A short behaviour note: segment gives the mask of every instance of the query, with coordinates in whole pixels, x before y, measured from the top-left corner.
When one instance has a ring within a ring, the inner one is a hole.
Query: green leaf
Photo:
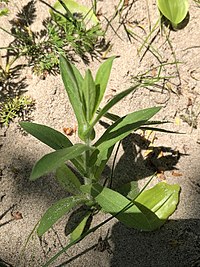
[[[160,182],[152,188],[141,193],[135,200],[136,206],[138,202],[139,203],[145,206],[149,209],[153,211],[160,219],[165,220],[174,212],[178,203],[179,199],[179,195],[180,187],[178,184],[170,185],[164,182]]]
[[[108,156],[108,150],[109,148],[114,146],[117,142],[123,139],[127,136],[134,130],[135,130],[145,123],[147,121],[159,111],[161,107],[152,107],[154,108],[150,108],[134,112],[129,114],[124,117],[121,118],[111,125],[94,145],[99,151],[99,153],[97,157],[97,160],[95,164],[97,167],[100,166],[102,161],[107,160]],[[92,152],[91,159],[93,160],[94,155]],[[97,180],[97,178],[99,177],[95,176]]]
[[[53,226],[53,224],[57,222],[62,216],[68,212],[73,208],[78,205],[85,202],[87,200],[81,196],[73,196],[71,197],[65,198],[58,201],[49,208],[45,213],[41,219],[37,231],[38,236],[40,236],[40,237]]]
[[[56,150],[69,147],[73,145],[69,139],[66,136],[59,132],[47,126],[39,124],[28,122],[20,122],[19,124],[25,131],[29,133],[36,138],[50,147]]]
[[[8,8],[4,8],[0,10],[0,17],[3,16],[7,16],[9,12],[9,9]]]
[[[92,74],[90,70],[87,70],[85,76],[83,83],[82,88],[83,93],[85,102],[86,116],[87,122],[90,123],[90,122],[93,117],[95,113],[94,108],[95,110],[95,103],[96,93],[96,89],[95,84],[93,79]]]
[[[95,144],[95,148],[96,147],[100,150],[104,147],[108,147],[112,146],[117,142],[123,139],[124,138],[133,131],[137,129],[152,117],[162,108],[160,107],[151,107],[153,108],[149,108],[133,112],[121,118],[111,125],[99,139]]]
[[[59,167],[65,162],[68,160],[70,160],[77,157],[83,153],[84,152],[90,149],[88,146],[81,144],[76,144],[72,147],[66,148],[58,150],[54,152],[47,154],[40,159],[35,165],[33,168],[31,175],[30,180],[35,180],[43,175],[44,175],[54,170]]]
[[[81,221],[73,231],[70,236],[70,242],[73,242],[74,241],[81,236],[85,229],[87,222],[91,215],[91,211],[87,212],[84,216]]]
[[[114,145],[109,148],[108,149],[105,154],[105,151],[104,153],[99,155],[99,153],[96,155],[95,156],[93,152],[91,158],[91,162],[88,163],[91,164],[93,160],[93,165],[92,163],[93,168],[92,171],[93,169],[94,176],[97,181],[100,178],[103,171],[113,151],[114,147]],[[98,161],[99,162],[95,163],[97,160],[98,157]]]
[[[127,226],[133,228],[146,231],[151,231],[156,229],[160,227],[163,223],[156,215],[156,214],[141,204],[140,207],[135,205],[129,200],[125,197],[119,193],[108,188],[100,186],[99,184],[94,184],[91,190],[92,195],[105,212],[112,214],[114,216],[121,222]]]
[[[96,94],[96,103],[95,107],[94,112],[97,110],[104,95],[107,85],[109,79],[112,66],[113,62],[113,61],[115,58],[116,57],[111,57],[105,61],[99,68],[96,75],[95,81],[97,93]]]
[[[108,212],[115,216],[116,218],[127,226],[133,228],[146,231],[151,231],[161,227],[167,219],[174,211],[178,203],[180,187],[179,185],[169,185],[165,183],[159,183],[151,189],[144,191],[132,202],[125,197],[118,193],[108,188],[103,187],[98,184],[94,184],[91,188],[91,194],[102,208],[106,212]]]
[[[129,199],[132,200],[136,198],[136,195],[137,197],[139,193],[138,182],[136,181],[131,181],[131,182],[124,184],[118,188],[117,189],[118,192]]]
[[[87,129],[86,114],[83,103],[82,89],[83,79],[78,69],[65,58],[64,56],[60,55],[60,69],[62,78],[71,104],[78,122],[78,130],[79,136],[83,141],[84,139],[84,133]]]
[[[101,117],[105,115],[110,108],[111,108],[122,99],[136,89],[139,85],[137,85],[133,87],[128,88],[130,89],[125,90],[118,94],[114,97],[101,109],[100,110],[97,116],[94,120],[92,124],[92,127],[99,121]]]
[[[62,0],[66,6],[72,14],[76,13],[81,13],[83,16],[85,24],[87,24],[90,22],[94,25],[98,24],[99,22],[92,9],[90,9],[72,0]],[[62,14],[66,14],[66,11],[64,7],[57,1],[54,5],[53,7],[58,11],[62,13]],[[65,22],[65,19],[57,13],[51,10],[50,11],[51,14],[54,18],[59,17]]]
[[[75,174],[73,172],[66,164],[62,164],[61,166],[56,169],[56,178],[55,178],[61,186],[63,188],[68,192],[73,193],[71,194],[76,194],[80,193],[79,187],[80,189],[81,184],[79,180]]]
[[[189,6],[188,0],[157,0],[157,5],[162,14],[175,25],[176,25],[183,21],[186,16],[188,12]]]
[[[59,132],[47,126],[34,123],[26,122],[20,122],[20,126],[26,131],[42,142],[54,149],[56,150],[73,146],[71,142],[66,136]],[[84,174],[83,159],[79,157],[75,159],[71,159],[71,161],[81,174]]]

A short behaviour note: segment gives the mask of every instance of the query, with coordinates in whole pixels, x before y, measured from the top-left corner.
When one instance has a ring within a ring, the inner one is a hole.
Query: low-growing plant
[[[31,111],[34,105],[34,100],[27,96],[22,96],[18,97],[18,96],[12,99],[8,99],[4,102],[0,103],[0,124],[7,126],[9,125],[10,121],[12,121],[14,118],[19,116],[23,118]]]
[[[154,125],[162,123],[150,120],[162,107],[154,107],[132,112],[122,117],[112,115],[108,111],[122,99],[139,87],[140,83],[126,90],[121,92],[111,99],[104,107],[99,108],[106,89],[110,74],[114,57],[109,58],[102,64],[98,70],[95,79],[90,70],[86,70],[84,78],[77,68],[61,55],[60,58],[60,69],[63,81],[71,104],[75,113],[78,124],[78,133],[81,143],[73,144],[68,137],[57,131],[49,127],[35,123],[25,122],[20,123],[21,127],[38,139],[55,150],[55,151],[44,156],[34,165],[31,175],[30,180],[34,181],[40,177],[50,172],[55,171],[55,178],[60,185],[71,195],[58,201],[48,209],[41,219],[37,228],[37,233],[39,237],[43,236],[62,216],[78,206],[83,205],[87,206],[86,212],[83,216],[78,224],[71,233],[70,238],[70,243],[47,262],[44,266],[49,266],[60,254],[111,219],[115,217],[126,226],[145,231],[151,231],[160,228],[168,218],[174,211],[178,202],[180,188],[178,184],[170,185],[164,182],[159,183],[150,189],[146,190],[146,186],[141,190],[138,189],[137,182],[133,181],[120,187],[116,190],[110,188],[112,183],[102,178],[102,173],[110,157],[114,150],[115,144],[119,142],[131,133],[139,129],[155,129]],[[111,214],[111,217],[92,228],[86,231],[85,227],[88,221],[95,213],[100,211]],[[95,126],[103,116],[110,118],[113,122],[99,138],[95,138]],[[71,162],[76,172],[72,171],[67,162]],[[164,131],[162,128],[157,130]]]
[[[172,26],[172,27],[176,29],[180,23],[184,20],[188,12],[189,8],[189,4],[188,0],[157,0],[157,5],[161,13],[171,22]]]
[[[13,25],[10,32],[0,26],[0,29],[14,37],[14,39],[8,47],[1,47],[1,49],[9,50],[10,55],[14,55],[16,57],[24,57],[28,60],[28,65],[32,67],[35,74],[41,75],[45,73],[56,73],[59,69],[59,54],[62,54],[71,59],[75,54],[79,55],[84,60],[88,60],[87,54],[94,54],[95,49],[99,39],[101,36],[103,38],[104,33],[103,33],[96,17],[93,13],[89,18],[85,14],[88,9],[85,7],[80,6],[80,12],[75,14],[70,12],[62,14],[60,11],[60,7],[55,4],[55,6],[51,12],[51,16],[43,22],[44,29],[38,32],[32,31],[31,26],[36,17],[35,1],[31,1],[26,5],[24,6],[22,10],[18,12],[17,17],[9,22]],[[94,20],[96,18],[96,23],[93,23],[90,27],[86,27],[86,23],[89,23],[90,20]],[[70,2],[69,6],[71,11],[71,5],[75,3],[74,0]],[[84,14],[87,18],[87,21],[85,22]],[[76,3],[76,7],[80,5]],[[47,2],[41,1],[41,2],[45,3]]]
[[[8,15],[9,11],[8,6],[9,0],[0,0],[0,17],[3,16],[4,16]]]

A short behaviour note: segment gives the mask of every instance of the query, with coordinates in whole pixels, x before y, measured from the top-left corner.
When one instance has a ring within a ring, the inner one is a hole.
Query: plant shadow
[[[81,252],[58,265],[55,267],[68,266],[79,266],[80,262],[83,262],[86,258],[92,262],[95,259],[96,264],[92,266],[101,266],[102,259],[106,260],[106,266],[113,267],[119,267],[123,266],[132,267],[145,267],[149,266],[160,267],[169,267],[173,266],[180,267],[200,267],[200,220],[196,219],[182,219],[180,220],[170,220],[166,223],[158,230],[150,232],[144,232],[133,229],[129,229],[119,222],[114,224],[108,237],[108,233],[101,237],[101,240],[106,241],[107,245],[104,249],[98,250],[99,240],[96,243],[89,246]]]
[[[137,133],[133,133],[128,136],[122,140],[121,144],[123,149],[123,153],[119,159],[115,167],[114,172],[114,176],[111,183],[113,188],[115,189],[123,184],[133,181],[138,181],[147,177],[151,176],[156,173],[163,173],[166,171],[177,170],[176,166],[181,156],[187,156],[187,154],[181,154],[178,150],[174,150],[170,147],[160,146],[152,146],[149,140]],[[111,170],[112,169],[107,165],[103,174],[109,180]],[[145,155],[145,151],[149,153]]]
[[[159,230],[152,232],[139,232],[133,229],[128,229],[120,223],[116,223],[112,228],[111,239],[114,244],[114,248],[112,258],[110,263],[110,267],[127,266],[127,267],[136,266],[144,267],[148,266],[161,267],[169,267],[174,266],[178,267],[199,266],[199,263],[194,263],[199,260],[200,254],[200,220],[196,219],[191,219],[187,220],[170,220]]]
[[[183,21],[178,24],[176,28],[177,29],[173,28],[173,27],[170,21],[170,19],[169,21],[166,17],[162,16],[161,21],[161,23],[167,27],[171,29],[170,30],[174,31],[184,29],[188,24],[190,20],[190,16],[189,11],[186,16],[183,20]]]
[[[25,92],[26,92],[27,83],[26,82],[26,78],[24,77],[20,78],[21,74],[21,70],[26,66],[22,64],[19,64],[14,67],[10,68],[9,73],[7,74],[4,73],[0,78],[0,93],[1,91],[0,98],[0,102],[2,102],[9,98],[13,98],[17,96],[19,96]],[[4,70],[1,71],[4,72]]]

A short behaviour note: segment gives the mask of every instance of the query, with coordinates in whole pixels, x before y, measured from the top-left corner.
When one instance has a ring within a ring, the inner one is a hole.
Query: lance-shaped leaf
[[[96,91],[95,83],[94,82],[91,71],[89,70],[87,70],[85,76],[82,87],[82,90],[85,102],[86,118],[88,123],[90,122],[94,115],[95,111],[94,112],[95,107]]]
[[[69,139],[66,136],[50,127],[43,125],[35,123],[25,122],[20,122],[21,127],[36,138],[50,147],[56,150],[69,147],[73,145]],[[71,161],[81,174],[85,174],[84,173],[83,159],[80,157],[72,159],[71,160]]]
[[[47,154],[44,156],[37,162],[33,168],[31,175],[30,180],[35,180],[43,175],[44,175],[56,169],[68,160],[70,160],[77,157],[83,153],[83,152],[88,150],[91,149],[87,146],[82,144],[77,144],[72,147],[61,149],[51,153]]]
[[[29,133],[36,138],[50,147],[56,150],[69,147],[73,145],[72,144],[71,142],[66,136],[59,132],[47,126],[35,123],[27,122],[20,122],[20,126],[27,132]]]
[[[100,178],[103,171],[113,151],[114,147],[114,144],[112,147],[108,148],[108,150],[102,154],[103,153],[97,153],[95,156],[94,152],[91,157],[91,161],[88,163],[91,164],[93,173],[94,175],[94,177],[97,181]],[[97,160],[98,158],[98,162],[96,162]],[[95,150],[98,151],[100,150]]]
[[[110,75],[111,70],[113,62],[113,61],[115,58],[116,57],[111,57],[105,61],[99,68],[97,72],[95,80],[96,88],[97,92],[96,93],[96,103],[94,111],[95,113],[98,108],[103,97],[107,86]]]
[[[121,100],[126,96],[135,90],[136,90],[136,88],[140,85],[136,85],[136,86],[128,88],[128,89],[121,92],[114,97],[101,109],[100,110],[98,113],[98,114],[92,123],[91,127],[93,127],[101,118],[102,116],[103,118],[104,114],[106,114],[109,109],[110,109]]]
[[[55,178],[57,181],[61,186],[63,188],[68,192],[73,193],[71,194],[76,194],[80,193],[79,187],[80,189],[81,184],[79,180],[72,170],[65,164],[62,164],[61,166],[56,169],[56,174]]]
[[[135,130],[145,123],[147,121],[159,111],[161,107],[152,107],[154,108],[150,108],[134,112],[129,114],[124,117],[121,118],[111,125],[94,145],[99,151],[99,153],[96,158],[97,158],[97,160],[95,164],[97,168],[96,173],[99,173],[98,168],[98,166],[101,166],[101,162],[107,160],[108,158],[108,152],[109,148],[114,146],[117,142],[123,139],[127,136],[134,130]],[[91,158],[91,159],[94,165],[94,156],[92,153]],[[99,175],[95,175],[96,179],[98,179]]]
[[[80,222],[75,229],[74,229],[70,235],[70,242],[72,242],[81,236],[84,231],[86,227],[86,225],[91,215],[91,211],[90,211],[86,213]]]
[[[157,5],[162,14],[169,20],[173,23],[172,24],[176,26],[178,24],[183,21],[186,16],[188,12],[189,5],[188,0],[157,0]]]
[[[38,236],[41,236],[53,226],[59,219],[73,208],[78,205],[85,202],[87,200],[81,196],[73,196],[71,197],[65,198],[58,201],[49,208],[45,213],[42,218],[41,217],[40,223],[37,229],[37,232]]]
[[[100,150],[105,147],[110,147],[114,145],[117,142],[124,138],[134,130],[138,128],[142,125],[152,117],[162,108],[160,107],[151,107],[153,108],[149,108],[133,112],[121,118],[111,125],[99,139],[95,144],[95,148],[96,147]]]
[[[83,83],[83,79],[78,69],[72,64],[63,56],[61,54],[60,59],[60,69],[62,78],[71,104],[78,122],[78,128],[79,136],[82,140],[84,139],[83,135],[86,130],[87,130],[86,113],[83,103],[84,103],[84,101],[81,88]]]

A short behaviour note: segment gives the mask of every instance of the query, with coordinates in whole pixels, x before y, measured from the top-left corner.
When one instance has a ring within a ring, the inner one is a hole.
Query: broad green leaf
[[[56,169],[56,176],[55,178],[61,186],[63,188],[68,192],[73,193],[71,194],[76,194],[80,193],[79,187],[80,189],[81,184],[79,180],[75,174],[73,172],[66,164],[62,164],[61,166]]]
[[[90,191],[92,195],[105,212],[109,213],[116,217],[119,221],[129,227],[141,230],[148,231],[154,230],[160,227],[164,222],[158,218],[155,213],[146,207],[141,204],[139,208],[135,204],[119,193],[108,188],[100,186],[99,184],[94,184]]]
[[[152,188],[141,193],[135,200],[136,206],[138,202],[139,203],[145,206],[149,209],[153,211],[160,219],[165,220],[174,212],[178,203],[179,199],[179,195],[180,187],[178,184],[170,185],[164,182],[160,182]]]
[[[119,141],[123,139],[127,136],[134,130],[138,129],[141,126],[159,111],[161,107],[152,107],[154,108],[150,108],[134,112],[129,114],[124,117],[121,118],[111,125],[100,138],[95,144],[94,146],[100,151],[98,155],[96,165],[99,166],[103,160],[107,159],[108,149],[114,145]],[[93,155],[93,153],[91,157],[92,159]]]
[[[87,212],[84,216],[81,221],[73,231],[70,236],[70,242],[72,242],[81,236],[84,231],[85,228],[88,220],[91,215],[91,211],[89,212]]]
[[[92,9],[92,8],[90,9],[72,0],[63,0],[64,3],[69,10],[72,14],[82,14],[85,24],[87,24],[90,22],[94,25],[98,24],[99,22]],[[66,13],[66,11],[64,7],[57,1],[54,5],[53,7],[58,11],[65,15]],[[60,16],[64,23],[64,18],[57,13],[51,10],[50,11],[51,15],[54,17]]]
[[[66,136],[59,132],[47,126],[35,123],[27,122],[20,122],[20,125],[25,131],[29,133],[36,138],[50,147],[56,150],[69,147],[73,145],[69,139]]]
[[[81,144],[76,144],[72,147],[66,148],[58,150],[54,152],[47,154],[40,159],[35,165],[33,168],[31,175],[30,180],[35,180],[43,175],[44,175],[52,171],[53,171],[60,166],[65,162],[68,160],[70,160],[77,157],[83,153],[84,152],[90,149],[88,146]]]
[[[71,104],[78,122],[78,130],[79,136],[83,141],[84,139],[83,135],[86,130],[87,130],[86,113],[83,103],[82,89],[81,88],[83,83],[83,79],[78,69],[65,58],[64,56],[60,55],[60,69],[62,78]]]
[[[136,181],[131,181],[131,182],[124,184],[118,188],[117,189],[118,192],[124,196],[131,200],[134,200],[139,193],[138,182]]]
[[[95,84],[93,79],[92,74],[90,70],[87,70],[85,76],[82,87],[83,95],[84,95],[86,114],[87,121],[89,124],[94,115],[96,93],[96,89]]]
[[[96,94],[96,103],[95,107],[94,112],[97,110],[104,95],[108,82],[110,75],[111,70],[113,62],[113,61],[115,58],[116,57],[111,57],[105,61],[99,68],[96,75],[95,81],[97,93]]]
[[[41,219],[37,231],[38,236],[40,236],[40,237],[54,225],[59,219],[73,208],[78,205],[85,202],[87,200],[81,196],[73,196],[71,197],[65,198],[58,201],[49,208],[45,213]]]
[[[175,25],[176,25],[183,21],[186,16],[188,12],[189,7],[189,3],[188,0],[157,0],[157,5],[162,14]]]

